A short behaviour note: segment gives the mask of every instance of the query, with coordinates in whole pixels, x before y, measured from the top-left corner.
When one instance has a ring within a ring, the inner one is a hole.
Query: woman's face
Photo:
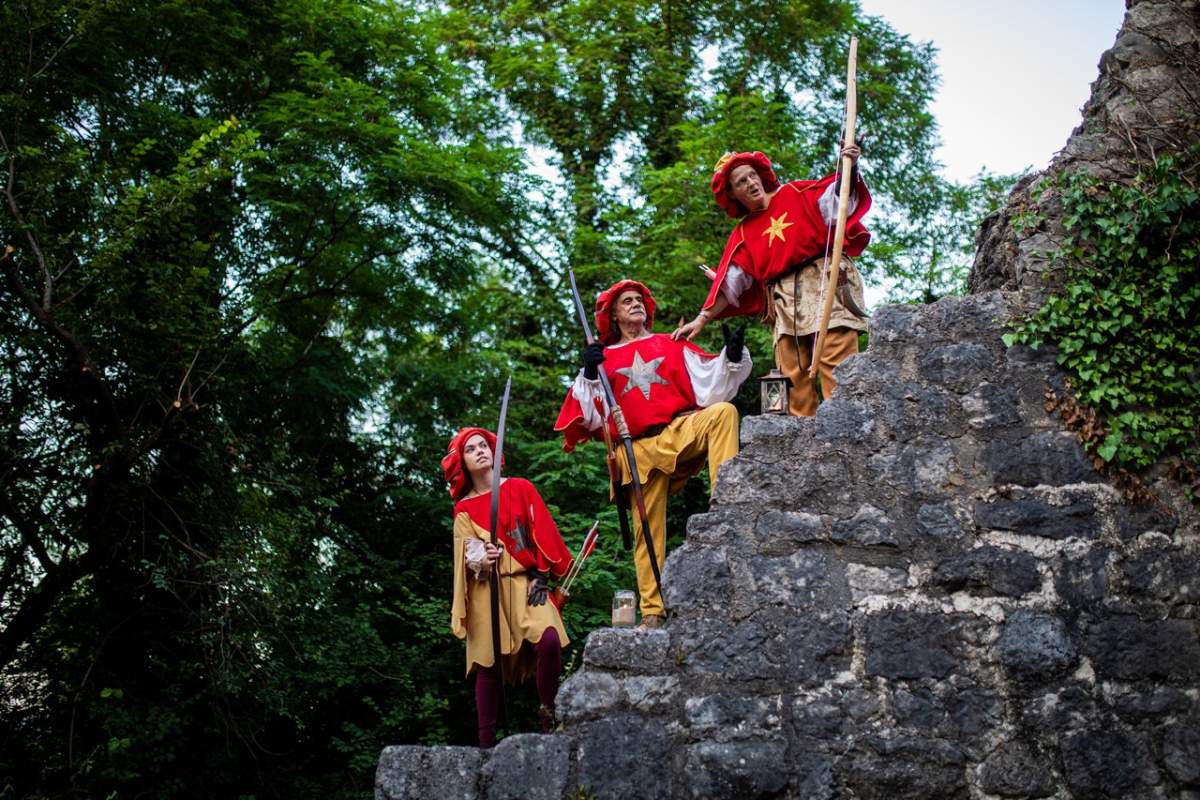
[[[479,434],[474,434],[468,438],[463,448],[463,460],[468,471],[473,473],[490,470],[493,465],[493,456],[492,451],[485,438]]]

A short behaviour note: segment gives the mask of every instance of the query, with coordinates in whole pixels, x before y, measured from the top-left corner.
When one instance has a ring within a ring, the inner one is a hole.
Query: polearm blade
[[[499,511],[503,447],[507,412],[511,386],[511,375],[506,381],[497,428],[496,447],[493,456],[491,501],[490,508],[490,541],[493,546],[497,546],[497,532],[499,521]],[[501,650],[499,592],[499,575],[500,561],[498,560],[489,575],[489,580],[493,654],[494,663],[499,672],[499,693],[501,717],[506,719],[506,702],[504,682],[504,671]]]
[[[809,376],[814,377],[817,373],[825,343],[835,294],[840,276],[840,263],[844,246],[850,189],[850,177],[852,173],[853,161],[848,157],[841,157],[841,180],[838,210],[829,276],[818,331],[813,346]],[[842,146],[848,141],[854,143],[857,110],[856,91],[856,71],[857,37],[852,37],[850,43],[847,72],[846,103],[846,128]]]
[[[623,443],[631,476],[631,484],[640,518],[643,537],[647,548],[652,571],[660,597],[665,600],[662,590],[660,571],[648,522],[642,486],[637,468],[631,437],[623,415],[605,371],[600,368],[598,375],[618,433]],[[590,344],[595,341],[588,323],[585,308],[578,290],[573,269],[567,268],[574,304],[585,334],[586,343]]]
[[[633,544],[627,509],[624,500],[624,493],[607,420],[601,425],[608,455],[608,463],[613,493],[618,511],[619,528],[621,532],[623,548],[627,552],[632,549]],[[595,340],[588,321],[587,314],[577,287],[576,279],[572,269],[568,267],[568,276],[572,291],[572,297],[581,326],[584,332],[586,344],[592,344]],[[614,396],[606,376],[601,369],[600,376],[606,395],[606,400],[609,404],[610,413],[614,407]]]

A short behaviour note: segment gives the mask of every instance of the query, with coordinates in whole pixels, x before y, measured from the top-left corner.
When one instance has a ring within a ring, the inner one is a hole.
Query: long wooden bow
[[[849,177],[852,173],[853,161],[849,156],[842,156],[840,171],[841,177],[838,210],[831,261],[830,272],[826,288],[820,324],[814,345],[809,371],[810,378],[816,375],[824,346],[833,305],[834,297],[840,276],[840,263],[844,245],[849,199],[851,189]],[[857,107],[856,96],[856,71],[857,37],[851,37],[847,73],[845,130],[842,146],[855,141],[855,131]]]

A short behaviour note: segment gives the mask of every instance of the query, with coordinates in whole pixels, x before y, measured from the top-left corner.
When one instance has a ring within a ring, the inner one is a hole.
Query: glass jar
[[[631,627],[636,624],[636,602],[635,593],[631,590],[616,590],[613,595],[612,608],[612,627]]]

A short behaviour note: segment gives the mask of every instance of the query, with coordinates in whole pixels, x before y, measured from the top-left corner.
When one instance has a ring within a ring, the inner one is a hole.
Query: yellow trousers
[[[687,478],[697,473],[707,464],[712,487],[715,483],[719,466],[738,452],[738,414],[733,404],[722,402],[675,419],[657,436],[635,441],[635,452],[642,481],[647,518],[660,572],[666,558],[666,515],[668,494],[681,489]],[[644,536],[641,531],[641,519],[631,489],[628,493],[635,544],[634,552],[642,616],[664,614],[663,600],[656,585]],[[628,481],[629,472],[622,454],[623,473]]]
[[[818,402],[815,380],[807,375],[811,364],[814,334],[799,337],[800,349],[796,348],[796,337],[789,335],[781,335],[776,339],[775,350],[776,363],[780,370],[791,379],[792,385],[789,391],[789,411],[792,416],[815,416]],[[848,357],[858,352],[858,331],[843,327],[829,329],[817,372],[820,378],[822,394],[825,400],[832,396],[838,384],[833,376],[833,369]]]

